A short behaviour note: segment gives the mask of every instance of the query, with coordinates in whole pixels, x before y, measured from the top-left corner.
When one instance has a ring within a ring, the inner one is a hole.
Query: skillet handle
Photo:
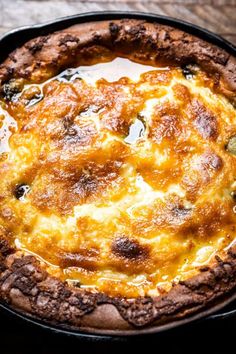
[[[208,319],[209,320],[222,320],[230,318],[236,316],[236,309],[230,310],[226,311],[222,313],[217,314],[209,316]]]

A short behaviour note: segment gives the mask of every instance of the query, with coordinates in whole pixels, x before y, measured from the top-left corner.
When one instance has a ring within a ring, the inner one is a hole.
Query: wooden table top
[[[143,0],[81,0],[83,1],[70,0],[0,0],[0,35],[5,32],[16,27],[35,23],[44,22],[59,17],[92,11],[116,10],[131,11],[139,11],[150,12],[178,18],[201,26],[219,34],[236,45],[236,0]]]

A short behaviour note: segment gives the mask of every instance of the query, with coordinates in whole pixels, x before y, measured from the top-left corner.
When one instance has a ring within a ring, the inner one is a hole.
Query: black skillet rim
[[[220,36],[210,31],[185,21],[174,18],[146,12],[122,11],[106,11],[102,12],[90,12],[59,18],[45,23],[20,27],[10,31],[0,37],[0,63],[4,60],[8,54],[18,47],[22,45],[27,41],[41,35],[45,35],[65,28],[76,24],[94,21],[111,20],[125,18],[142,19],[151,22],[155,22],[177,28],[196,36],[225,50],[232,55],[236,57],[236,47],[231,43]],[[163,325],[158,328],[135,330],[135,333],[119,334],[102,334],[98,334],[99,330],[93,332],[96,334],[66,328],[60,325],[51,324],[34,318],[21,313],[16,310],[12,309],[6,304],[0,303],[0,308],[11,315],[22,319],[29,323],[33,324],[47,330],[51,330],[55,333],[79,337],[85,339],[100,340],[121,339],[127,337],[143,334],[159,333],[200,320],[218,320],[227,318],[236,314],[236,309],[233,303],[233,307],[226,312],[217,312],[219,311],[236,299],[236,294],[233,294],[219,304],[199,313],[178,321],[175,321],[169,324]]]

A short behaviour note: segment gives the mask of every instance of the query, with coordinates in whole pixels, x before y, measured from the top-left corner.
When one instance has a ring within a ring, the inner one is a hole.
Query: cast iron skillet
[[[192,34],[217,46],[225,50],[236,57],[236,47],[221,37],[209,31],[184,21],[149,13],[131,12],[108,12],[93,12],[66,17],[58,19],[42,24],[22,27],[11,31],[0,37],[0,63],[7,57],[9,53],[29,40],[42,35],[46,35],[55,31],[61,30],[76,24],[95,21],[121,19],[122,18],[132,18],[145,20],[171,26]],[[221,301],[216,305],[199,313],[183,319],[162,325],[157,328],[137,329],[130,333],[126,332],[125,335],[137,335],[163,332],[181,325],[185,325],[188,323],[199,320],[210,321],[223,320],[229,317],[236,316],[236,293],[234,292]],[[52,325],[44,322],[33,317],[22,314],[11,308],[6,304],[0,303],[0,308],[10,316],[20,318],[29,323],[60,334],[70,335],[85,339],[99,340],[122,339],[123,333],[119,332],[118,337],[114,331],[114,335],[100,335],[95,331],[91,334],[79,332],[76,328],[72,329],[62,325]]]

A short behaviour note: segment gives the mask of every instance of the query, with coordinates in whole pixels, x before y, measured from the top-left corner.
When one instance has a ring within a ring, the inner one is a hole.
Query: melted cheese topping
[[[141,295],[157,295],[169,290],[173,283],[193,276],[198,273],[200,267],[214,264],[214,255],[224,256],[227,248],[235,240],[235,202],[232,196],[235,188],[236,166],[236,157],[224,148],[230,137],[236,135],[236,115],[233,106],[222,96],[214,92],[214,82],[197,68],[192,76],[185,78],[180,67],[153,67],[135,63],[123,58],[117,58],[110,62],[70,69],[42,84],[24,84],[20,92],[0,100],[0,234],[10,239],[20,251],[35,255],[45,266],[49,273],[78,286],[108,293],[112,295],[136,296]]]

